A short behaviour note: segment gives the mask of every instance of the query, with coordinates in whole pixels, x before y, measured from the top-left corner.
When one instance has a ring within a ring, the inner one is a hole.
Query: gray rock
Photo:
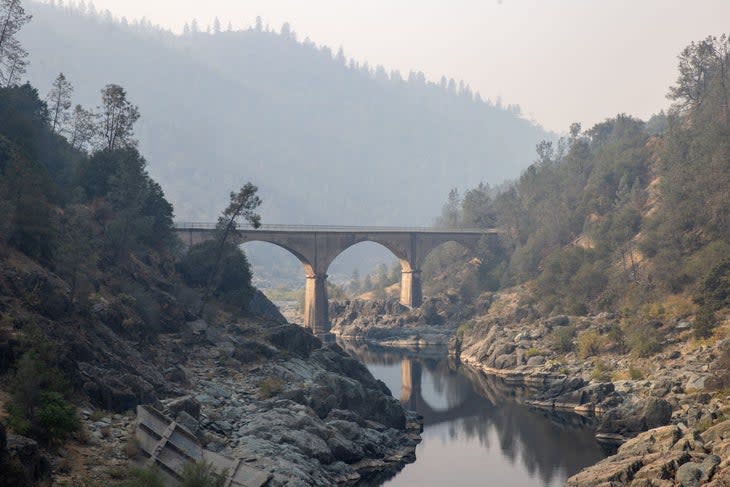
[[[540,355],[536,356],[534,356],[530,357],[527,361],[527,365],[530,366],[539,366],[544,364],[545,362],[545,357]]]
[[[206,331],[209,327],[208,323],[202,319],[198,319],[194,321],[187,322],[187,327],[194,333],[202,333]]]
[[[654,398],[648,398],[643,411],[643,416],[645,420],[647,429],[651,429],[669,424],[671,420],[672,411],[672,407],[666,400]]]
[[[711,480],[717,468],[720,464],[722,460],[718,455],[710,454],[703,461],[700,467],[702,472],[702,476],[701,480],[703,483]]]
[[[688,321],[681,321],[676,325],[676,329],[679,330],[686,330],[691,328],[691,323]]]
[[[629,402],[610,410],[602,416],[598,428],[598,432],[620,434],[625,436],[629,436],[644,431],[669,424],[671,420],[672,407],[666,400],[654,397],[651,397],[645,400],[636,400]]]
[[[181,411],[176,417],[176,421],[181,425],[187,429],[197,437],[200,437],[202,432],[199,421],[185,411]]]
[[[545,324],[550,327],[561,326],[567,326],[570,322],[569,316],[564,315],[557,315],[546,320]]]
[[[682,487],[699,487],[701,484],[701,480],[703,476],[703,472],[701,464],[689,462],[680,466],[677,470],[675,477],[675,481]]]
[[[509,354],[504,354],[498,356],[494,361],[494,367],[498,369],[507,369],[516,366],[516,359],[515,355]]]
[[[201,405],[199,401],[190,395],[186,395],[174,399],[163,401],[163,403],[168,411],[169,411],[171,416],[175,417],[181,412],[185,412],[196,420],[200,418]]]

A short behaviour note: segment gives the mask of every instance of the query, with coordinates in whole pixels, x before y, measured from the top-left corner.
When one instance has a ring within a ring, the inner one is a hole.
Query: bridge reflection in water
[[[400,390],[400,401],[405,407],[419,412],[424,418],[423,441],[416,452],[417,460],[391,479],[379,479],[361,484],[368,487],[382,485],[390,487],[415,486],[422,487],[448,485],[452,487],[477,485],[532,486],[544,487],[562,485],[568,477],[582,468],[603,458],[606,454],[595,440],[589,419],[570,414],[554,414],[529,407],[521,403],[528,392],[505,385],[502,381],[450,364],[444,350],[407,351],[346,343],[340,343],[347,351],[365,363],[376,378],[383,380],[395,394]]]

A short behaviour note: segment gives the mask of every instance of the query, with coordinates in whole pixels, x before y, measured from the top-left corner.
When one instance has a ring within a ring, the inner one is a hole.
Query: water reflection
[[[366,364],[374,376],[384,381],[407,408],[416,410],[424,416],[423,441],[416,452],[418,460],[390,479],[371,482],[367,486],[386,485],[390,487],[415,486],[421,487],[446,485],[450,487],[469,486],[485,483],[493,485],[522,487],[562,485],[568,477],[587,465],[595,463],[606,455],[593,436],[590,420],[574,414],[555,414],[531,408],[519,402],[528,392],[505,384],[501,381],[449,363],[444,349],[413,351],[390,349],[361,344],[343,343],[342,347]]]

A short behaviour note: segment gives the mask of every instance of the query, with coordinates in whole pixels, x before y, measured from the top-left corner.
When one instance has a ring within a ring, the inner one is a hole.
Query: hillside
[[[134,408],[145,403],[183,425],[198,450],[246,460],[250,470],[274,485],[299,484],[329,486],[400,466],[412,459],[418,436],[405,412],[364,366],[335,347],[327,346],[303,328],[288,324],[268,300],[251,286],[248,261],[234,245],[201,245],[185,251],[172,228],[173,208],[146,169],[147,163],[120,126],[113,128],[121,141],[88,153],[78,150],[51,129],[49,108],[31,85],[0,87],[0,308],[0,487],[21,487],[59,482],[71,485],[117,485],[121,487],[160,485],[155,470],[134,471],[132,465],[146,465],[143,446],[135,435]],[[129,108],[119,87],[106,87],[105,113],[121,113]],[[192,475],[178,463],[177,478]],[[217,259],[209,251],[212,247],[225,250]],[[210,483],[218,475],[207,471],[203,479]]]
[[[264,221],[324,224],[428,224],[438,209],[438,200],[453,187],[467,187],[484,179],[492,184],[517,176],[524,167],[536,142],[550,136],[541,128],[521,118],[514,107],[502,107],[477,100],[469,89],[427,82],[421,75],[390,75],[381,70],[353,64],[329,50],[296,40],[294,35],[255,30],[177,36],[142,25],[126,25],[76,11],[33,2],[27,7],[35,19],[22,31],[21,40],[31,54],[28,75],[34,85],[46,88],[60,71],[75,85],[75,101],[95,107],[99,87],[111,82],[123,85],[145,116],[138,131],[142,148],[153,162],[149,171],[161,184],[180,217],[210,220],[225,201],[229,181],[256,180],[265,201]]]

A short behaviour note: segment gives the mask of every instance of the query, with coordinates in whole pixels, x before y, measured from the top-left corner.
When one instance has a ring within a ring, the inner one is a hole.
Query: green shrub
[[[542,356],[546,354],[539,349],[534,347],[529,349],[525,352],[525,357],[529,358],[535,356]]]
[[[552,348],[561,353],[568,353],[574,349],[573,339],[576,333],[574,326],[570,325],[569,326],[555,327],[548,337],[547,341]]]
[[[623,330],[619,324],[612,324],[607,333],[607,338],[618,353],[623,353],[626,351],[626,339],[625,334]]]
[[[43,392],[40,396],[40,401],[37,413],[38,423],[49,439],[65,440],[79,429],[80,424],[75,407],[67,402],[59,392]]]
[[[251,282],[252,276],[249,263],[245,255],[236,245],[226,243],[218,269],[217,275],[212,277],[213,293],[225,303],[239,308],[244,307],[249,303],[254,292]],[[198,245],[194,245],[184,257],[177,263],[177,268],[189,286],[202,287],[207,286],[214,269],[219,244],[215,241],[208,241]]]
[[[259,384],[259,391],[260,395],[263,399],[267,399],[272,397],[278,394],[283,390],[284,384],[283,380],[280,378],[275,376],[271,376],[262,380]]]
[[[577,341],[578,353],[581,358],[586,358],[594,356],[600,353],[605,341],[595,330],[589,330],[580,334]]]
[[[644,373],[639,369],[635,367],[631,366],[630,365],[629,371],[629,375],[630,379],[635,380],[640,380],[644,378]]]
[[[711,307],[705,304],[700,307],[693,322],[693,329],[695,338],[699,339],[708,338],[711,334],[717,323],[717,318]]]
[[[18,360],[16,373],[11,386],[12,396],[6,408],[8,413],[8,425],[19,434],[30,436],[44,443],[56,443],[64,440],[79,430],[80,424],[75,407],[67,402],[64,398],[65,385],[54,367],[41,362],[34,353],[26,353]]]
[[[469,332],[473,327],[473,322],[465,322],[460,324],[457,328],[456,333],[458,337],[463,338],[463,336]]]
[[[627,329],[627,342],[632,353],[640,357],[648,357],[657,353],[662,350],[661,339],[658,333],[649,326],[633,324]]]
[[[601,361],[595,361],[594,368],[591,374],[591,379],[601,382],[607,382],[611,381],[611,370],[609,366],[605,362]]]

